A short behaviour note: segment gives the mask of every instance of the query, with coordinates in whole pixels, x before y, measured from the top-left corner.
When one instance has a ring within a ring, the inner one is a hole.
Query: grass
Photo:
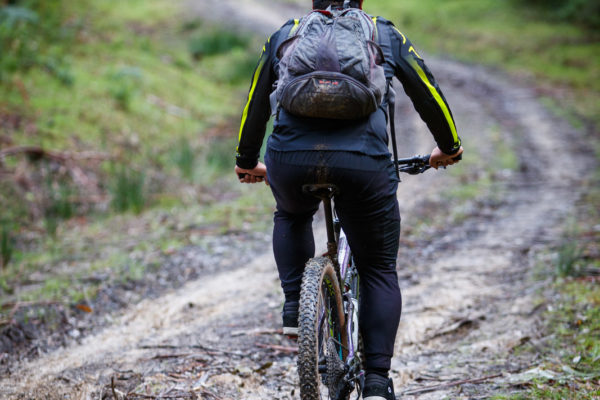
[[[43,205],[44,219],[46,230],[50,236],[55,237],[57,226],[61,220],[65,220],[71,218],[74,214],[74,206],[72,198],[74,194],[75,190],[71,185],[63,180],[55,181],[51,180],[52,173],[48,173],[46,177],[46,185],[45,204]]]
[[[547,372],[545,377],[540,376],[530,382],[525,382],[526,390],[510,394],[500,394],[491,398],[496,400],[547,399],[591,399],[600,397],[600,343],[597,339],[600,335],[600,288],[597,283],[574,280],[558,280],[554,289],[559,293],[553,300],[544,316],[547,328],[546,334],[553,339],[543,344],[541,360],[537,368]],[[528,348],[527,351],[539,353],[540,349]]]
[[[12,230],[8,223],[0,220],[0,270],[7,266],[11,260],[14,251],[13,236]]]
[[[0,190],[7,196],[0,196],[0,218],[24,229],[44,229],[50,235],[61,231],[60,225],[73,216],[91,218],[106,212],[141,212],[144,207],[180,204],[189,184],[210,186],[233,166],[235,143],[223,137],[237,137],[234,122],[238,120],[260,44],[252,36],[229,32],[184,15],[179,5],[165,0],[120,2],[115,0],[103,2],[84,1],[80,2],[23,0],[15,18],[20,18],[18,35],[37,43],[37,52],[26,46],[11,59],[3,58],[3,62],[28,63],[26,68],[11,68],[1,63],[0,117],[14,123],[0,125],[0,138],[11,146],[33,145],[60,152],[96,152],[107,155],[106,161],[88,166],[79,164],[87,179],[97,186],[91,191],[62,172],[61,178],[51,174],[51,182],[38,179],[45,164],[35,160],[24,165],[22,158],[14,157],[4,160],[7,171],[14,171],[24,166],[32,189],[24,192],[9,180],[0,180]],[[5,37],[13,48],[20,41],[10,37],[11,30],[0,31],[0,43]],[[43,33],[61,31],[64,37],[52,36],[53,41],[44,41]],[[11,231],[11,237],[22,248],[21,231]],[[50,8],[53,14],[46,24],[45,15]],[[37,218],[36,209],[44,210],[42,219]]]
[[[84,6],[64,2],[62,8],[71,24],[79,27],[63,46],[47,44],[45,53],[59,53],[61,63],[67,66],[73,81],[67,86],[45,66],[37,64],[28,69],[14,71],[0,88],[0,111],[2,115],[16,116],[23,122],[10,129],[0,128],[11,141],[11,145],[36,145],[49,149],[64,151],[101,151],[138,169],[169,170],[173,164],[182,165],[169,155],[182,140],[200,148],[206,132],[217,127],[230,126],[229,121],[238,119],[247,88],[247,82],[256,63],[255,49],[260,47],[251,37],[228,32],[225,43],[215,40],[222,31],[182,16],[177,4],[164,0],[119,2],[114,0],[103,2],[86,1]],[[236,131],[224,131],[219,134],[234,137]],[[8,160],[9,166],[16,166],[17,160]]]
[[[172,156],[173,162],[178,168],[181,174],[185,179],[189,181],[193,181],[195,174],[195,169],[197,162],[196,152],[191,146],[189,142],[183,138],[177,143],[177,144],[173,151]]]
[[[543,316],[545,339],[539,348],[527,343],[522,350],[537,355],[538,368],[550,372],[552,378],[539,377],[534,381],[526,383],[526,387],[517,393],[498,395],[494,399],[518,400],[525,399],[591,399],[600,397],[600,316],[600,231],[598,227],[600,212],[597,208],[597,201],[600,197],[600,186],[596,184],[584,197],[565,231],[563,242],[557,246],[552,257],[547,259],[554,261],[542,263],[541,272],[546,277],[552,277],[552,286],[543,299],[547,309]],[[596,176],[592,183],[597,183]]]
[[[66,24],[70,27],[68,38],[48,43],[37,37],[38,56],[27,68],[4,69],[0,75],[0,118],[13,123],[0,124],[0,147],[34,145],[58,152],[97,152],[106,156],[103,161],[76,164],[76,172],[53,162],[15,157],[3,159],[5,171],[25,171],[30,186],[24,190],[9,179],[0,179],[0,297],[1,301],[55,301],[71,304],[94,297],[102,286],[146,279],[156,266],[157,256],[174,252],[187,245],[203,246],[203,235],[198,235],[195,226],[206,226],[207,233],[216,235],[238,230],[263,230],[270,226],[272,202],[268,188],[258,200],[240,196],[251,189],[238,184],[232,173],[239,117],[262,42],[249,35],[228,32],[182,14],[178,4],[165,0],[144,1],[66,2],[41,3],[41,7],[57,5],[60,19],[52,21],[52,28]],[[40,33],[23,24],[23,36]],[[93,190],[81,184],[81,172]],[[26,6],[38,0],[22,0]],[[88,197],[97,202],[86,203]]]
[[[558,251],[556,262],[556,275],[562,278],[572,276],[576,276],[579,272],[578,267],[582,257],[582,250],[580,246],[577,242],[570,241],[563,244]]]
[[[71,219],[58,226],[55,238],[48,238],[31,250],[20,253],[18,262],[9,263],[0,273],[0,297],[4,301],[58,301],[77,304],[85,295],[88,300],[101,288],[113,283],[134,282],[147,277],[154,269],[162,254],[171,254],[186,246],[204,246],[207,238],[234,232],[265,232],[271,227],[274,204],[270,191],[266,186],[238,185],[233,175],[220,183],[230,188],[228,201],[216,200],[199,204],[191,198],[186,204],[168,208],[148,208],[137,214],[130,213],[113,215],[83,223]]]
[[[131,210],[135,213],[140,213],[146,204],[145,187],[145,174],[141,171],[136,170],[126,165],[122,164],[114,167],[113,180],[110,187],[110,191],[112,195],[112,207],[118,212],[123,212]]]
[[[160,30],[160,22],[143,21],[157,31],[146,36],[136,36],[133,27],[104,25],[97,26],[99,32],[109,32],[104,40],[88,43],[78,49],[79,53],[73,56],[72,65],[75,83],[72,90],[63,90],[59,83],[48,82],[48,76],[40,70],[30,74],[25,85],[31,93],[31,107],[43,116],[38,119],[39,129],[43,133],[30,138],[24,137],[22,144],[40,144],[47,147],[72,148],[78,141],[79,147],[96,149],[99,145],[110,153],[116,153],[123,142],[135,142],[138,151],[133,160],[138,161],[153,152],[160,154],[181,136],[190,137],[237,114],[241,100],[234,97],[235,91],[222,80],[215,79],[214,73],[202,64],[193,64],[189,57],[183,38],[176,40],[177,31],[168,28],[165,33]]]
[[[549,97],[553,99],[557,109],[566,109],[571,113],[593,122],[597,130],[600,125],[598,98],[600,91],[600,43],[598,30],[554,20],[532,8],[514,1],[480,0],[458,0],[443,2],[435,0],[409,0],[403,1],[381,0],[376,2],[365,2],[365,11],[387,17],[421,49],[421,53],[433,53],[445,55],[467,62],[482,64],[509,72],[530,81]]]

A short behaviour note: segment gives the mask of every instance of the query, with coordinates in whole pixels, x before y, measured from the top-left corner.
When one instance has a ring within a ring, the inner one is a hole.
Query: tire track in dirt
[[[563,221],[573,209],[580,194],[584,177],[581,171],[589,170],[592,160],[577,148],[582,143],[574,130],[564,122],[553,117],[541,106],[532,90],[516,86],[497,74],[490,74],[481,68],[440,60],[429,63],[439,80],[444,81],[443,87],[455,114],[467,147],[466,155],[476,148],[484,155],[493,150],[491,136],[496,134],[510,142],[519,159],[519,170],[499,176],[503,187],[495,206],[471,210],[474,216],[467,218],[463,224],[441,232],[418,257],[417,265],[407,267],[418,278],[402,287],[405,304],[394,360],[398,386],[408,399],[411,392],[419,399],[460,398],[476,398],[494,393],[510,380],[510,375],[533,366],[533,360],[521,359],[511,353],[520,345],[540,339],[535,303],[536,290],[545,283],[531,279],[541,251],[559,238]],[[459,380],[498,375],[503,375],[482,386],[472,385],[429,393],[414,393],[425,387]],[[556,159],[556,149],[563,149],[560,159]]]
[[[406,177],[399,190],[404,229],[415,246],[402,245],[399,269],[404,300],[404,308],[392,370],[397,392],[410,399],[479,398],[496,392],[515,373],[527,368],[534,361],[517,357],[511,350],[522,343],[539,340],[533,299],[539,284],[530,278],[540,250],[557,240],[565,216],[571,211],[579,197],[581,174],[592,161],[580,152],[578,134],[564,122],[552,117],[539,103],[534,92],[482,68],[441,60],[427,59],[451,106],[469,154],[477,151],[483,163],[494,156],[493,138],[500,136],[518,153],[520,169],[498,173],[499,184],[494,201],[468,202],[460,225],[410,232],[429,207],[443,220],[444,194],[448,186],[462,184],[444,172],[429,172],[420,177]],[[131,307],[108,328],[74,346],[46,355],[21,366],[1,382],[1,398],[103,398],[112,375],[136,374],[138,387],[172,387],[201,396],[205,389],[224,399],[297,399],[294,358],[284,350],[294,344],[276,334],[254,335],[251,330],[257,327],[272,330],[278,328],[281,296],[270,249],[252,264],[189,284],[178,291]],[[271,32],[286,19],[280,12],[282,6],[292,15],[299,15],[296,8],[255,0],[240,2],[206,0],[189,8],[202,17],[210,8],[212,18],[240,19],[240,25],[264,33]],[[407,132],[399,140],[402,155],[428,151],[434,146],[426,129],[405,99],[398,104],[398,132]],[[193,362],[184,357],[169,361],[158,358],[199,344],[229,352],[229,356],[213,357],[208,364],[180,374],[182,365]],[[483,377],[503,374],[483,385],[471,385],[411,395],[412,391],[458,379]],[[151,347],[158,345],[173,349],[167,354]],[[555,161],[556,149],[562,149],[560,164]],[[175,370],[180,380],[168,380]]]

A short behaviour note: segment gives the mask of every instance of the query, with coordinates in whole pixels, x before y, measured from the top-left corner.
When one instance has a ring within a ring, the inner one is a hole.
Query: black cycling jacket
[[[409,40],[391,22],[379,17],[373,17],[377,30],[377,41],[386,57],[384,66],[388,80],[394,75],[398,78],[417,111],[432,133],[439,148],[446,154],[453,154],[457,152],[461,144],[450,109],[433,76]],[[362,119],[354,120],[332,120],[297,117],[280,108],[274,121],[273,133],[269,139],[269,148],[278,151],[302,151],[319,150],[350,151],[371,156],[389,156],[387,129],[387,105],[385,101],[377,111]],[[268,121],[271,115],[269,96],[277,79],[279,61],[276,55],[279,45],[299,27],[300,19],[294,19],[287,22],[267,40],[252,79],[247,103],[243,111],[239,135],[236,163],[240,168],[251,169],[257,164]]]

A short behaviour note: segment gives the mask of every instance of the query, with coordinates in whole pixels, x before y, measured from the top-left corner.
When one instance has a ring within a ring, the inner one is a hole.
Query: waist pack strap
[[[392,79],[388,79],[387,82],[386,94],[388,106],[390,123],[390,132],[392,143],[394,160],[397,178],[400,180],[398,160],[398,153],[396,136],[395,127],[395,93],[392,87]]]

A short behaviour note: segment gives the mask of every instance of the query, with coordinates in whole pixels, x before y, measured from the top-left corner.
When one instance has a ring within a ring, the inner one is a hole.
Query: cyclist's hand
[[[458,163],[463,152],[463,147],[461,146],[458,152],[452,155],[448,155],[444,153],[437,147],[432,150],[429,163],[433,168],[437,169],[440,167],[444,167]]]
[[[235,166],[235,171],[241,183],[258,183],[264,181],[267,185],[269,184],[267,178],[266,168],[265,164],[260,162],[252,169],[245,169]]]

